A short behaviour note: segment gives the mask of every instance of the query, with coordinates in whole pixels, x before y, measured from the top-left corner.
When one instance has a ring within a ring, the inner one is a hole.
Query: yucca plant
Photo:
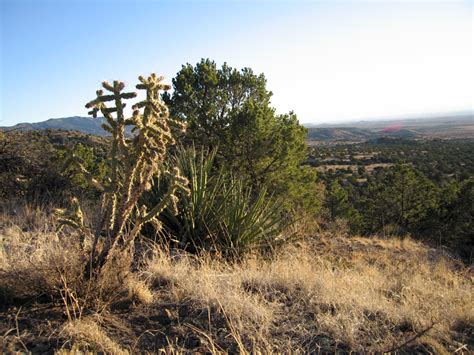
[[[229,256],[239,256],[252,249],[272,245],[278,242],[282,231],[290,222],[284,218],[284,211],[279,201],[274,199],[264,188],[256,194],[240,181],[215,167],[215,151],[198,151],[194,148],[179,148],[175,153],[172,164],[178,167],[189,182],[190,194],[182,198],[179,203],[178,214],[174,215],[168,211],[164,211],[160,218],[164,228],[171,240],[178,243],[179,247],[195,252],[202,250],[212,251]],[[164,184],[157,183],[146,196],[146,203],[152,205],[156,203],[156,199],[163,193],[159,190],[165,188]]]
[[[223,204],[222,211],[225,213],[220,214],[218,240],[226,252],[235,252],[240,254],[254,248],[259,248],[273,245],[279,240],[281,240],[281,232],[285,226],[283,208],[279,201],[274,200],[271,195],[268,194],[266,189],[261,190],[254,196],[251,188],[245,188],[242,182],[238,180],[232,180],[229,186],[225,186],[222,197]]]

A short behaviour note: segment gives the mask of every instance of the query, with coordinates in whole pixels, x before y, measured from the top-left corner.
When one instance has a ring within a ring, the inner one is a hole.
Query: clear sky
[[[317,123],[351,119],[362,119],[473,110],[474,100],[474,46],[473,1],[229,1],[73,0],[1,0],[1,108],[0,125],[40,121],[50,118],[87,114],[84,104],[93,97],[102,80],[121,79],[131,86],[135,84],[137,75],[153,72],[165,75],[169,82],[185,62],[194,64],[204,57],[239,68],[247,66],[266,75],[269,89],[274,93],[272,103],[279,112],[295,111],[302,123]]]

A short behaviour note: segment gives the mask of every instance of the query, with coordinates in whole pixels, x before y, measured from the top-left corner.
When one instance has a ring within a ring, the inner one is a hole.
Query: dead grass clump
[[[100,312],[107,308],[112,303],[123,300],[128,300],[137,303],[152,303],[153,296],[145,283],[130,272],[131,255],[124,255],[114,259],[89,279],[85,271],[90,258],[86,251],[80,247],[80,236],[67,230],[59,234],[54,231],[54,225],[47,226],[47,221],[43,221],[43,226],[40,230],[11,224],[4,226],[0,226],[0,296],[4,301],[11,302],[22,299],[35,299],[39,297],[63,303],[68,317],[72,319],[79,317],[84,309]]]
[[[49,206],[42,206],[30,204],[13,200],[0,201],[0,228],[5,228],[14,226],[19,228],[23,231],[28,231],[40,233],[49,233],[55,231],[55,219],[51,212],[53,207]]]
[[[155,285],[158,303],[175,303],[186,304],[195,317],[193,320],[202,320],[193,326],[207,331],[215,327],[216,332],[221,327],[227,328],[228,334],[233,337],[240,347],[245,340],[249,344],[258,340],[262,341],[267,337],[273,318],[273,309],[260,295],[249,293],[242,287],[242,281],[239,269],[222,261],[213,260],[208,257],[198,260],[185,254],[171,257],[165,252],[157,250],[154,256],[149,262],[146,268],[145,275]]]
[[[71,287],[80,283],[81,276],[79,271],[84,263],[85,257],[77,247],[73,236],[69,239],[61,239],[53,232],[44,233],[40,232],[23,232],[20,228],[12,226],[0,231],[2,242],[0,246],[0,283],[5,292],[13,299],[34,297],[43,295],[50,296],[58,295],[60,290],[64,287],[65,283]]]
[[[135,302],[147,305],[152,303],[154,299],[154,296],[147,283],[139,279],[133,275],[132,275],[127,278],[125,287],[128,289],[128,299],[135,303]]]
[[[337,237],[322,238],[303,245],[287,247],[271,260],[258,257],[250,257],[240,264],[229,265],[222,261],[198,260],[185,256],[173,258],[159,251],[147,266],[146,274],[153,280],[162,301],[191,304],[194,309],[209,308],[215,314],[220,310],[233,322],[227,328],[248,349],[316,351],[322,349],[368,351],[432,351],[440,353],[453,351],[469,341],[469,331],[474,323],[473,296],[474,289],[471,277],[449,259],[411,240],[351,239]],[[219,336],[208,330],[207,335],[219,345]]]
[[[64,337],[66,337],[73,347],[70,353],[85,352],[83,351],[101,352],[111,354],[129,354],[129,352],[125,350],[107,335],[104,331],[94,320],[88,318],[84,318],[80,320],[69,321],[65,324],[61,332]]]

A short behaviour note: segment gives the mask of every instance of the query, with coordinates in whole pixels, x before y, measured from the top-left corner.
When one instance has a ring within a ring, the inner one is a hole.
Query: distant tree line
[[[320,179],[325,182],[326,188],[324,206],[328,220],[346,220],[351,234],[398,236],[409,235],[438,244],[452,246],[466,258],[472,258],[474,243],[474,173],[471,161],[474,154],[474,143],[469,141],[440,141],[418,142],[399,140],[383,140],[378,142],[354,145],[344,145],[322,148],[321,153],[325,164],[342,164],[353,165],[357,169],[330,169],[331,165],[327,165],[328,170],[320,173]],[[368,171],[366,167],[382,162],[394,165],[385,166]]]

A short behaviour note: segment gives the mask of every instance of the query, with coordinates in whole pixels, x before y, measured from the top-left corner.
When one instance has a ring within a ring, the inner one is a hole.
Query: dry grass
[[[133,302],[136,302],[142,304],[148,305],[153,303],[154,296],[146,282],[136,277],[132,276],[126,279],[125,287],[127,287],[128,293],[127,299]]]
[[[129,352],[123,349],[105,333],[95,321],[91,319],[82,319],[67,322],[64,326],[62,330],[65,336],[69,338],[74,344],[75,349],[69,353],[77,353],[74,350],[81,351],[87,350],[98,351],[108,354],[115,354],[120,355],[125,354],[129,354]]]
[[[254,255],[235,265],[207,256],[198,257],[156,248],[148,252],[146,260],[114,290],[120,295],[120,308],[112,302],[94,319],[95,309],[88,309],[69,321],[66,316],[53,318],[52,312],[34,319],[36,305],[30,299],[46,294],[49,298],[48,304],[60,306],[65,276],[69,285],[81,284],[74,281],[81,273],[82,263],[75,238],[58,237],[46,214],[29,210],[29,218],[22,219],[20,215],[0,218],[0,287],[6,300],[23,306],[22,315],[13,322],[9,316],[13,311],[6,306],[0,309],[0,333],[5,343],[15,342],[18,351],[44,340],[49,342],[51,350],[79,349],[109,353],[155,351],[177,352],[190,351],[232,352],[255,351],[381,351],[453,353],[466,353],[473,350],[474,304],[474,283],[472,271],[444,254],[409,239],[345,238],[335,235],[320,235],[284,248],[271,258]],[[113,270],[102,278],[104,283],[110,282],[114,274]],[[48,331],[38,325],[46,322]]]
[[[36,210],[26,206],[19,206],[14,209],[10,209],[10,219],[6,218],[5,212],[0,219],[0,296],[7,301],[40,298],[48,298],[54,301],[58,300],[67,306],[66,312],[71,320],[80,316],[86,307],[97,312],[107,308],[110,303],[126,300],[147,304],[153,302],[153,296],[145,283],[129,273],[129,255],[124,255],[115,262],[103,268],[101,274],[91,280],[84,277],[84,271],[89,259],[87,253],[80,248],[80,237],[69,230],[58,234],[55,227],[54,219],[41,210]]]
[[[246,340],[246,346],[269,347],[273,350],[290,349],[314,350],[330,347],[363,351],[388,351],[427,330],[424,334],[407,345],[423,347],[436,352],[449,352],[462,345],[462,331],[471,332],[474,321],[472,278],[464,268],[456,271],[455,264],[443,257],[434,257],[429,249],[411,240],[387,240],[356,238],[351,239],[323,237],[315,242],[287,248],[271,261],[256,257],[250,258],[240,265],[231,266],[206,261],[192,262],[185,256],[173,262],[167,255],[158,253],[148,266],[147,273],[166,286],[158,288],[162,297],[176,302],[193,301],[195,307],[221,309],[232,322],[241,339]]]
[[[54,223],[50,218],[46,217],[43,211],[33,209],[29,207],[20,208],[12,210],[13,215],[10,220],[6,219],[4,213],[0,219],[0,291],[4,297],[25,298],[37,297],[43,295],[52,295],[60,292],[66,282],[71,285],[78,282],[80,266],[83,262],[83,257],[77,247],[77,240],[74,235],[63,238],[59,238],[55,231]]]

